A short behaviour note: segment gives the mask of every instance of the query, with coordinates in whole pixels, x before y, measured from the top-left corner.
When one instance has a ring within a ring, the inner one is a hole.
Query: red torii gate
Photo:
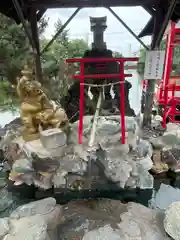
[[[132,77],[132,75],[130,74],[125,74],[124,70],[124,66],[125,62],[137,61],[140,59],[136,57],[134,58],[129,57],[131,58],[77,58],[67,59],[66,62],[68,63],[72,63],[79,62],[80,64],[80,71],[79,75],[74,75],[73,78],[81,80],[80,81],[80,92],[79,109],[80,113],[78,114],[80,115],[79,124],[78,138],[79,144],[82,144],[83,132],[83,119],[84,113],[83,115],[84,101],[84,80],[88,78],[95,79],[93,78],[100,79],[115,78],[119,78],[120,88],[120,94],[121,98],[120,105],[120,109],[121,129],[121,136],[122,136],[121,140],[122,144],[125,144],[125,108],[124,104],[125,100],[124,89],[124,85],[125,77]],[[118,62],[120,67],[120,72],[116,74],[101,74],[85,75],[85,63],[101,63],[104,62]]]

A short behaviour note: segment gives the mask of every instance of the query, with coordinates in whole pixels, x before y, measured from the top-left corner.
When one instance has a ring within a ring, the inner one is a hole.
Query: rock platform
[[[169,184],[176,186],[178,182],[177,178],[178,174],[178,160],[171,159],[169,152],[173,151],[173,155],[178,159],[178,130],[176,125],[169,123],[166,132],[160,126],[160,119],[158,118],[152,122],[153,124],[151,129],[140,129],[139,118],[130,117],[126,117],[126,144],[121,145],[121,126],[119,116],[99,116],[94,146],[89,153],[88,143],[92,121],[92,116],[85,116],[84,121],[83,144],[79,145],[77,139],[78,125],[78,121],[72,124],[72,133],[68,136],[58,129],[42,132],[41,139],[25,143],[19,135],[19,131],[15,132],[9,130],[0,142],[0,146],[7,161],[3,163],[8,170],[11,171],[9,180],[11,187],[22,193],[27,188],[32,190],[34,185],[34,191],[38,191],[38,194],[33,193],[33,198],[36,194],[40,198],[52,196],[56,195],[56,199],[62,198],[69,199],[73,199],[77,195],[81,198],[96,198],[111,195],[112,191],[123,201],[132,201],[137,202],[144,195],[148,195],[149,197],[144,204],[147,205],[148,201],[151,197],[154,186],[158,179],[169,179]]]

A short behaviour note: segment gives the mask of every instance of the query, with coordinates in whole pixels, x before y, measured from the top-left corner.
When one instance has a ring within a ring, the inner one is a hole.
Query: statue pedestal
[[[40,139],[43,145],[48,151],[52,151],[52,150],[60,148],[66,146],[67,138],[66,134],[60,129],[56,128],[52,129],[49,129],[41,132],[40,135]]]
[[[33,141],[25,142],[23,148],[26,153],[29,156],[29,158],[31,153],[35,153],[40,157],[42,158],[47,157],[54,157],[58,156],[59,157],[63,155],[64,154],[64,150],[66,146],[66,144],[67,138],[65,133],[59,129],[53,128],[55,129],[51,129],[43,131],[40,134],[40,139],[35,140]]]

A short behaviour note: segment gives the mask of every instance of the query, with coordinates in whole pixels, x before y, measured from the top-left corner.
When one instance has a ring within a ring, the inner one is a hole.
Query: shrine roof
[[[30,10],[33,6],[37,8],[37,10],[42,10],[50,8],[72,8],[83,7],[81,8],[88,7],[109,7],[132,6],[141,6],[148,12],[153,16],[153,15],[156,11],[157,5],[158,0],[17,0],[21,6],[22,11],[26,20],[28,18]],[[6,0],[1,2],[0,8],[0,12],[13,19],[18,23],[20,23],[20,20],[17,13],[13,3],[14,0]],[[139,36],[142,37],[147,35],[151,35],[153,31],[153,17],[152,17],[149,22],[140,34]],[[170,4],[173,0],[160,0],[158,5],[162,10],[163,14],[166,15]],[[180,0],[177,0],[177,3],[171,18],[171,20],[176,21],[180,18]],[[41,16],[41,14],[40,14],[36,16],[38,16],[39,19]]]

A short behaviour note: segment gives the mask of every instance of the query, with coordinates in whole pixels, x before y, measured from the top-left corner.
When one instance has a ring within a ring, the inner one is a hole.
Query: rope
[[[124,84],[124,81],[120,82],[119,80],[118,82],[103,84],[94,84],[84,83],[80,83],[80,85],[88,86],[93,87],[102,87],[116,85],[120,84]]]

